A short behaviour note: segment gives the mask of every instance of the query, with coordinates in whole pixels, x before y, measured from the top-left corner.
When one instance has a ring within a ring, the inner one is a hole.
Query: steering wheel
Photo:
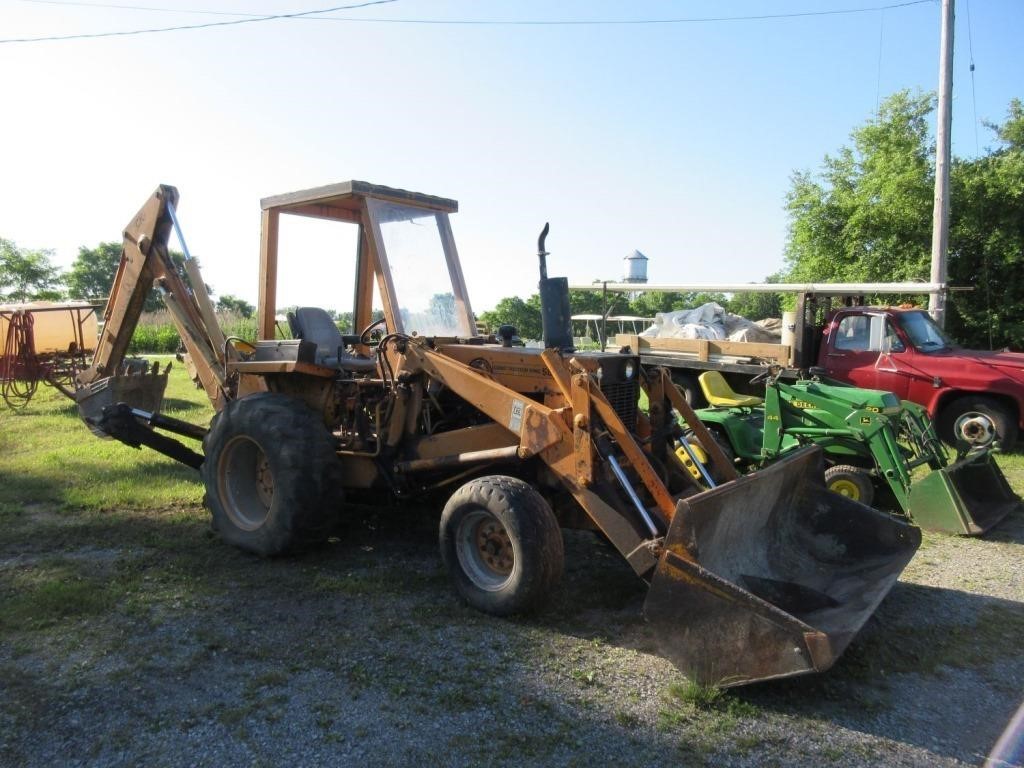
[[[359,343],[363,345],[368,345],[370,341],[369,335],[374,328],[382,324],[386,323],[386,318],[382,317],[372,322],[363,329],[359,335]]]
[[[776,365],[769,365],[766,369],[749,380],[750,385],[771,380],[773,380],[781,374],[782,368]]]

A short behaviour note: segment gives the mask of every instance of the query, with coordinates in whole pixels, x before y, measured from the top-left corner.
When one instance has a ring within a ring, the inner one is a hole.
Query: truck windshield
[[[901,317],[904,330],[915,348],[919,351],[927,353],[950,349],[954,346],[952,342],[926,312],[922,311],[904,312]]]

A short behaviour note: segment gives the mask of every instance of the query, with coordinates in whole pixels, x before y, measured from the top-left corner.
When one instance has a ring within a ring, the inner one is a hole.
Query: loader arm
[[[523,459],[536,456],[544,462],[640,576],[648,577],[657,563],[661,539],[676,513],[677,505],[640,448],[598,388],[589,386],[589,374],[572,374],[569,366],[560,356],[544,354],[543,358],[554,381],[565,396],[565,407],[553,408],[480,375],[480,371],[410,340],[404,350],[406,371],[422,370],[519,438],[518,456]],[[592,410],[599,418],[638,477],[640,485],[651,502],[651,508],[646,510],[624,508],[608,497],[607,485],[595,477],[594,467],[601,461],[593,444]],[[656,534],[642,521],[645,513],[655,522]]]
[[[864,408],[859,409],[804,388],[798,388],[777,381],[766,388],[764,443],[764,457],[774,459],[787,450],[782,445],[782,435],[789,435],[803,442],[831,439],[863,445],[862,455],[872,461],[876,473],[888,486],[902,509],[908,511],[911,482],[909,467],[898,442],[896,424],[886,415]],[[827,415],[827,421],[814,416],[819,425],[811,426],[799,422],[815,412]]]
[[[185,283],[169,254],[168,242],[174,223],[172,212],[179,195],[173,186],[160,185],[124,230],[122,255],[103,316],[104,324],[91,365],[79,374],[75,382],[80,406],[85,403],[100,382],[119,373],[150,289],[156,287],[164,300],[181,340],[191,357],[203,388],[216,409],[220,410],[228,398],[224,373],[224,347],[213,342],[223,338],[219,328],[209,326],[214,321],[205,290],[194,292]],[[190,262],[187,270],[194,281],[199,277],[197,264]]]

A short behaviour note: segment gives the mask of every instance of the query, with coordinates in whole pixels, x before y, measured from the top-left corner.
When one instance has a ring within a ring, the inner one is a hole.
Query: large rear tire
[[[954,400],[944,407],[938,415],[937,424],[940,437],[948,443],[955,446],[960,441],[973,446],[982,446],[990,443],[997,438],[1003,451],[1012,451],[1016,445],[1018,437],[1018,427],[1016,417],[1004,404],[997,399],[982,395],[968,395]]]
[[[538,611],[542,607],[560,583],[564,566],[564,551],[561,530],[548,504],[540,494],[524,481],[511,477],[496,475],[472,480],[458,489],[445,506],[440,523],[439,540],[442,558],[460,595],[468,604],[486,613],[502,616]]]
[[[326,540],[343,499],[340,480],[340,465],[329,433],[319,417],[302,402],[290,397],[274,393],[259,393],[230,403],[216,416],[204,441],[205,458],[201,471],[206,490],[206,502],[212,513],[214,527],[225,541],[247,551],[266,556],[296,551]]]

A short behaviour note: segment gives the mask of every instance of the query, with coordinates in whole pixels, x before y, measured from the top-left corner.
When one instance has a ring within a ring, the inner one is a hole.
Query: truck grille
[[[631,381],[602,381],[600,389],[628,430],[635,431],[637,419],[638,379],[635,375]]]

